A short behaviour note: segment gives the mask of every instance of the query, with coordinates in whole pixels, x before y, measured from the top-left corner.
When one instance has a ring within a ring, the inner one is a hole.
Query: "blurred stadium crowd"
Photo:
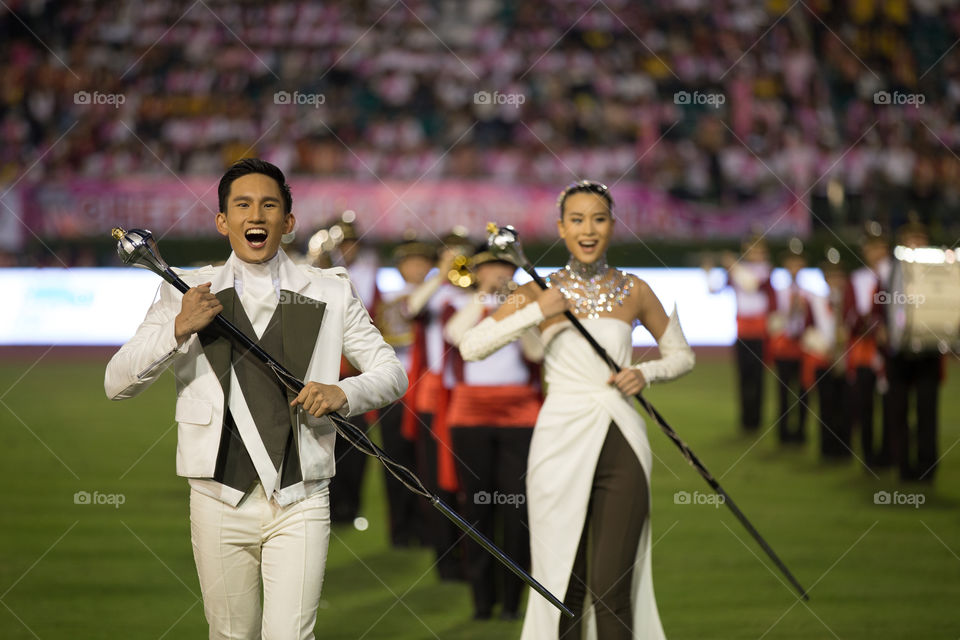
[[[576,177],[641,180],[685,199],[730,205],[786,185],[798,195],[807,194],[816,216],[832,226],[878,219],[895,226],[912,210],[931,225],[960,217],[960,59],[953,47],[960,33],[960,2],[931,0],[770,1],[715,0],[552,0],[534,3],[480,1],[258,2],[121,1],[12,2],[0,18],[0,52],[7,65],[0,81],[0,184],[86,176],[218,174],[237,156],[257,154],[291,173],[408,181],[426,177],[523,179],[561,185]]]

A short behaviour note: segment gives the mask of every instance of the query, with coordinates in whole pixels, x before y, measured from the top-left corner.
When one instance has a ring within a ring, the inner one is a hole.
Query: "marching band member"
[[[790,282],[788,286],[775,291],[775,307],[769,318],[768,327],[770,338],[769,351],[774,363],[776,376],[779,383],[779,412],[775,422],[781,444],[805,442],[805,426],[807,410],[804,388],[801,377],[801,365],[802,353],[801,338],[806,322],[808,304],[806,299],[807,295],[800,287],[797,281],[798,272],[807,265],[802,253],[802,246],[798,239],[792,239],[790,249],[782,258],[783,266],[789,274]]]
[[[669,316],[648,284],[607,264],[605,252],[614,234],[613,200],[605,184],[582,180],[565,188],[558,199],[558,232],[571,255],[568,265],[548,277],[549,289],[541,290],[533,282],[518,289],[513,300],[465,333],[459,347],[465,360],[481,360],[516,339],[529,327],[539,326],[545,346],[544,366],[547,395],[537,419],[531,444],[526,478],[533,575],[547,588],[563,595],[564,602],[576,613],[574,618],[565,618],[543,598],[529,598],[522,633],[523,640],[591,637],[664,639],[652,583],[649,485],[652,456],[644,424],[631,397],[648,385],[671,380],[693,369],[695,357],[682,333],[676,310]],[[639,320],[658,341],[661,358],[630,366],[632,329]],[[616,375],[562,315],[565,310],[573,312],[623,369]]]
[[[523,565],[529,556],[524,481],[527,456],[534,426],[541,403],[538,362],[542,360],[543,352],[539,337],[529,329],[520,339],[480,361],[464,363],[458,351],[451,352],[456,383],[452,391],[447,416],[461,485],[466,495],[464,514],[480,531]],[[444,332],[449,343],[458,347],[465,332],[506,302],[516,284],[512,279],[517,266],[496,258],[484,245],[471,259],[477,282],[476,292],[469,298],[459,298],[448,306],[458,308],[445,325]],[[488,619],[497,600],[497,584],[503,584],[501,619],[514,619],[518,616],[523,582],[498,564],[475,543],[468,543],[465,550],[468,580],[472,588],[475,619]],[[497,522],[502,523],[502,535],[497,534]]]
[[[733,289],[736,299],[737,340],[735,348],[739,388],[740,426],[747,432],[754,432],[759,428],[762,415],[764,378],[764,363],[768,317],[773,305],[773,291],[770,281],[771,268],[767,246],[761,235],[744,240],[741,259],[737,259],[733,253],[725,253],[720,261],[727,272],[727,282]],[[716,292],[722,289],[711,286],[711,291]]]
[[[452,284],[449,277],[453,265],[458,256],[468,255],[473,250],[464,230],[457,228],[443,238],[437,272],[407,296],[404,307],[405,315],[422,323],[422,346],[415,344],[414,349],[423,348],[424,360],[423,374],[414,383],[416,387],[415,402],[419,432],[416,441],[418,464],[424,485],[450,504],[456,503],[457,480],[454,460],[446,419],[449,392],[453,385],[452,375],[447,366],[449,346],[443,337],[444,310],[450,302],[465,294],[465,290]],[[437,569],[442,579],[457,580],[463,578],[462,558],[456,543],[460,536],[458,529],[433,508],[427,514],[426,527],[437,558]]]
[[[802,383],[810,395],[815,390],[819,404],[819,419],[821,424],[820,449],[822,458],[831,460],[849,458],[851,440],[850,423],[846,416],[845,390],[847,386],[845,369],[842,362],[845,339],[843,327],[843,307],[847,284],[846,274],[839,260],[839,253],[835,248],[831,248],[821,268],[829,288],[827,296],[809,296],[806,326],[802,337],[803,359]]]
[[[343,269],[321,269],[293,263],[279,248],[282,236],[295,226],[290,189],[279,167],[249,157],[232,165],[220,180],[216,229],[229,240],[232,251],[225,264],[180,272],[191,288],[182,296],[166,282],[134,336],[109,360],[103,385],[109,399],[137,396],[172,366],[177,384],[176,418],[179,424],[176,472],[190,480],[190,532],[210,638],[276,638],[313,640],[330,536],[329,480],[336,472],[333,454],[336,432],[328,414],[337,410],[347,417],[395,401],[406,390],[406,376],[396,356],[373,325]],[[271,369],[209,325],[220,312],[306,384],[298,395],[285,388]],[[363,372],[353,378],[337,381],[341,355],[345,355]]]
[[[899,352],[888,355],[889,399],[889,417],[891,424],[891,449],[898,463],[902,480],[932,482],[938,462],[937,446],[939,388],[943,375],[943,358],[937,350],[915,353],[903,347]],[[925,226],[915,220],[903,225],[898,234],[900,244],[909,248],[929,246],[929,238]],[[914,406],[916,422],[911,425],[910,405]],[[905,292],[888,292],[888,304],[890,294],[902,296]]]
[[[884,323],[884,307],[878,303],[887,288],[892,267],[888,242],[880,234],[879,224],[874,223],[863,242],[861,251],[865,265],[851,272],[845,300],[844,325],[848,334],[847,361],[848,376],[852,381],[852,396],[851,417],[853,430],[859,428],[864,460],[869,467],[884,467],[891,464],[891,437],[889,421],[886,410],[882,411],[882,435],[880,444],[875,443],[874,429],[878,389],[882,392],[882,405],[885,409],[888,400],[886,370],[883,350],[878,348],[878,338]]]
[[[376,280],[379,265],[376,253],[364,247],[359,237],[355,223],[356,213],[347,209],[330,229],[331,235],[340,238],[332,257],[335,265],[345,267],[365,308],[375,310],[380,298]],[[367,456],[341,438],[336,441],[335,455],[337,467],[337,475],[330,486],[331,518],[333,523],[352,523],[360,512],[361,488]],[[365,433],[376,418],[376,411],[350,417],[350,422]],[[355,376],[360,372],[345,359],[341,358],[341,379]]]
[[[435,264],[436,252],[435,246],[417,239],[415,234],[407,234],[404,241],[393,251],[394,262],[404,281],[404,286],[398,291],[384,294],[378,307],[375,320],[385,339],[395,350],[411,382],[407,392],[402,399],[381,410],[379,421],[384,451],[398,462],[411,469],[416,468],[415,442],[417,435],[415,405],[416,383],[423,374],[424,358],[423,323],[405,316],[404,307],[408,295],[422,283]],[[400,482],[384,468],[388,504],[390,541],[395,548],[421,544],[424,539],[422,516],[426,512],[417,495],[404,488]]]

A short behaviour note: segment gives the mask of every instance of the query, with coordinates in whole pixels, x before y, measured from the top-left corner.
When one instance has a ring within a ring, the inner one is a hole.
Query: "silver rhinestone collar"
[[[633,287],[633,281],[628,275],[618,269],[609,267],[605,254],[593,263],[583,263],[572,256],[565,267],[549,275],[546,279],[551,287],[555,287],[568,299],[572,301],[574,315],[590,318],[599,318],[603,314],[613,312],[614,305],[621,306]]]

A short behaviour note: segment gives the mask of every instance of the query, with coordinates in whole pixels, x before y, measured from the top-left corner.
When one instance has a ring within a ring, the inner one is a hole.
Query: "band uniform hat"
[[[356,241],[360,238],[356,226],[356,213],[352,210],[347,210],[342,213],[340,218],[331,228],[331,234],[340,236],[339,241],[350,240]],[[339,233],[333,231],[333,227],[339,228]]]
[[[436,247],[432,244],[419,239],[413,230],[408,230],[404,235],[403,241],[394,248],[392,256],[394,261],[398,262],[408,257],[422,257],[432,261],[436,259],[437,255]]]
[[[473,268],[475,269],[481,265],[491,263],[500,263],[516,267],[516,265],[510,261],[500,257],[495,256],[490,250],[486,242],[484,242],[475,249],[470,261]]]
[[[458,225],[441,238],[441,245],[446,248],[455,249],[459,254],[471,256],[474,251],[474,247],[470,239],[466,228],[460,225]]]

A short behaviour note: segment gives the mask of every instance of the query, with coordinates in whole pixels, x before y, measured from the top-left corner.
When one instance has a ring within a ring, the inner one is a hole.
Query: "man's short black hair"
[[[248,174],[263,174],[275,180],[281,193],[285,215],[292,212],[292,197],[290,188],[282,171],[275,165],[257,158],[245,158],[233,164],[226,172],[220,180],[218,188],[219,212],[227,213],[227,202],[232,184],[237,179]]]

